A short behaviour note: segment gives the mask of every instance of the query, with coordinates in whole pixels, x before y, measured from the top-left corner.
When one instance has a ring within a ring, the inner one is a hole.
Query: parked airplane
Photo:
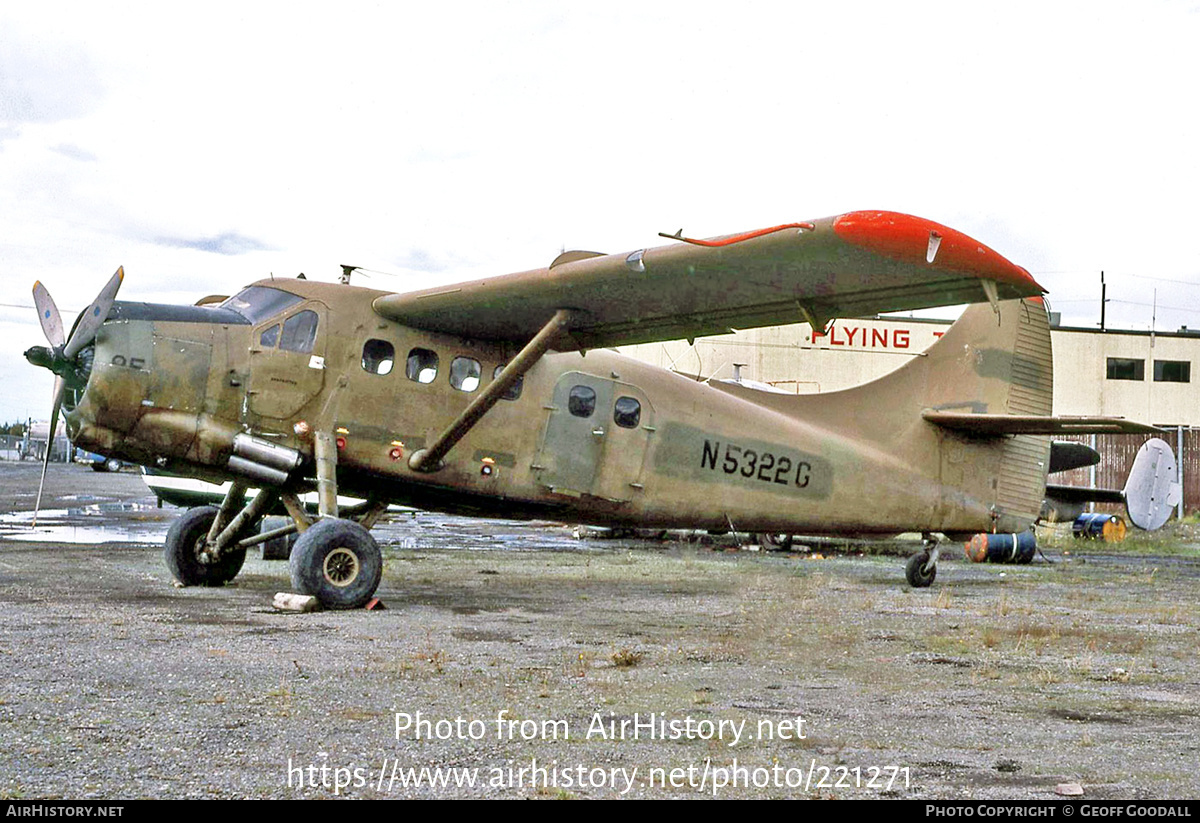
[[[357,607],[374,595],[383,560],[369,529],[390,503],[457,512],[651,528],[671,527],[807,534],[924,532],[928,549],[910,558],[906,578],[916,587],[933,582],[938,552],[935,536],[1027,531],[1044,497],[1052,433],[1148,429],[1113,418],[1053,417],[1050,336],[1041,288],[1025,270],[960,232],[920,218],[890,212],[862,211],[705,240],[670,234],[671,245],[612,255],[567,251],[543,269],[403,294],[300,279],[262,279],[217,305],[172,306],[114,301],[124,273],[119,270],[68,336],[44,286],[33,288],[49,347],[33,347],[25,357],[57,374],[52,421],[65,401],[69,432],[77,445],[123,460],[233,484],[220,507],[191,508],[171,526],[164,554],[174,577],[185,585],[219,585],[236,577],[248,547],[272,537],[255,526],[280,501],[301,533],[289,560],[293,586],[335,608]],[[852,390],[792,397],[734,384],[694,380],[620,356],[604,347],[697,336],[804,319],[823,331],[833,318],[975,302],[930,350],[883,378]],[[316,489],[320,516],[310,517],[297,495]],[[338,492],[368,501],[352,510],[338,507]],[[264,492],[245,501],[251,484]]]

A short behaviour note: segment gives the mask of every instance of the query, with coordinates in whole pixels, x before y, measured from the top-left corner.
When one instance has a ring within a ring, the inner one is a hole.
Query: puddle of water
[[[98,545],[110,543],[162,544],[170,522],[152,521],[118,524],[110,522],[94,523],[86,522],[92,519],[106,518],[112,514],[156,510],[154,505],[128,502],[103,502],[79,507],[41,510],[38,514],[38,527],[32,528],[33,512],[29,511],[0,515],[0,540],[31,542],[59,542],[83,545]],[[89,496],[81,496],[81,499],[96,499]]]
[[[153,531],[134,531],[109,527],[64,525],[44,527],[40,525],[35,529],[0,534],[0,539],[11,541],[38,542],[57,542],[84,545],[98,545],[110,543],[159,544],[163,542],[167,531],[166,527]]]

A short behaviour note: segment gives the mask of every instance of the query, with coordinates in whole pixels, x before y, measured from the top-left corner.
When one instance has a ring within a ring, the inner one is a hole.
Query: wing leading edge
[[[806,321],[822,327],[833,318],[1039,295],[1044,292],[1027,271],[962,233],[923,219],[894,212],[854,212],[831,218],[700,241],[674,236],[681,243],[620,254],[566,252],[547,268],[415,292],[381,296],[372,304],[380,315],[415,328],[461,336],[522,343],[531,339],[559,309],[572,311],[567,336],[554,345],[557,350],[586,349],[726,333],[731,330]]]

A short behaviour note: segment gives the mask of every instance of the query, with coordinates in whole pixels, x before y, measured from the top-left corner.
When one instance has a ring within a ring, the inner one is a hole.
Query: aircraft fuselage
[[[232,460],[238,435],[301,457],[288,482],[312,483],[313,431],[332,430],[337,442],[337,485],[342,493],[433,509],[619,525],[803,533],[893,533],[910,530],[979,531],[995,526],[994,501],[966,492],[947,493],[938,459],[919,463],[885,447],[893,434],[862,439],[829,420],[811,421],[775,410],[724,390],[605,350],[547,354],[452,447],[437,469],[417,472],[408,459],[430,444],[517,353],[514,345],[414,330],[380,316],[371,308],[378,291],[309,281],[273,280],[255,285],[285,295],[280,308],[240,314],[229,308],[121,305],[100,329],[88,388],[67,419],[74,439],[85,448],[130,461],[217,478],[248,475],[271,460]],[[922,438],[935,456],[947,436],[918,421],[895,437]],[[996,447],[964,441],[961,447],[994,451]]]

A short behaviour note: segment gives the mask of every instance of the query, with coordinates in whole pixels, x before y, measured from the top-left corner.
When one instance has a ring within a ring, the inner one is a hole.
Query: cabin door
[[[643,469],[653,426],[653,411],[643,392],[631,385],[578,372],[569,372],[560,379],[555,387],[537,463],[541,483],[556,493],[573,496],[589,495],[616,502],[629,501],[640,491]]]

